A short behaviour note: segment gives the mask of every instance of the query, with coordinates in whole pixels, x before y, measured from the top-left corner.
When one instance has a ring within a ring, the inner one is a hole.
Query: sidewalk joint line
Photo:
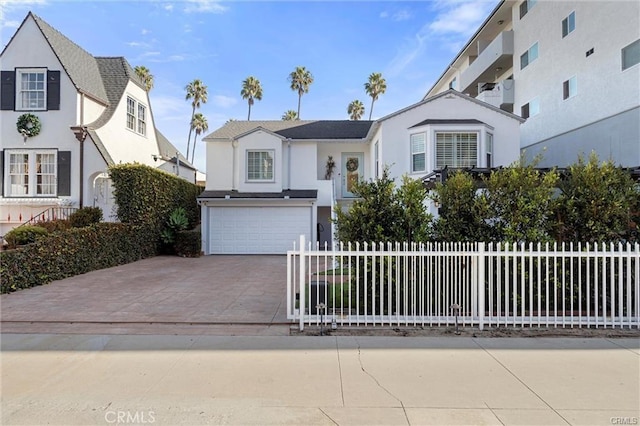
[[[319,406],[318,408],[324,415],[325,416],[332,422],[337,426],[339,426],[339,423],[338,423],[321,408]]]
[[[505,426],[505,424],[500,418],[488,404],[486,401],[484,403],[485,405],[499,422],[504,426]]]
[[[393,398],[397,400],[400,404],[403,410],[404,415],[408,425],[411,426],[411,423],[408,417],[405,406],[401,400],[380,383],[376,377],[365,369],[362,361],[361,354],[361,347],[358,340],[355,336],[354,339],[357,345],[358,356],[358,360],[362,371],[366,374],[382,389]]]
[[[338,362],[339,373],[340,381],[341,395],[342,403],[342,407],[346,406],[345,405],[344,395],[343,380],[341,366],[340,352],[338,343],[338,339],[337,336],[334,336],[335,341],[336,345],[336,350]]]
[[[571,425],[571,423],[565,418],[554,408],[545,400],[513,372],[496,357],[478,342],[476,338],[470,339],[480,348],[492,358],[510,374],[518,381],[524,386],[540,400],[563,420],[566,424]]]
[[[628,351],[632,353],[637,356],[640,356],[640,354],[637,353],[633,350],[632,349],[619,344],[609,338],[605,338],[605,340],[612,344]]]

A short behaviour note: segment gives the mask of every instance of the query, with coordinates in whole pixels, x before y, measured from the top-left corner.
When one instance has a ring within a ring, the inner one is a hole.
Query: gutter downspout
[[[290,190],[291,188],[291,184],[290,186],[291,180],[291,139],[287,138],[288,154],[288,158],[287,179],[287,189]]]
[[[236,170],[237,152],[238,142],[235,138],[232,141],[232,150],[233,148],[232,155],[232,191],[236,191],[237,189],[237,181],[238,179],[236,175]]]

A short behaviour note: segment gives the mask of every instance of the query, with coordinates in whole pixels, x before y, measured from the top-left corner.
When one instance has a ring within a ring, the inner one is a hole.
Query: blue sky
[[[262,82],[264,98],[253,106],[251,118],[255,120],[279,119],[287,109],[297,109],[297,94],[290,89],[287,76],[297,66],[304,66],[313,73],[315,81],[302,99],[301,119],[348,119],[347,104],[359,98],[365,105],[368,118],[371,99],[365,95],[363,86],[371,72],[381,72],[387,81],[387,91],[375,104],[372,118],[379,118],[420,100],[460,49],[496,5],[498,0],[371,1],[250,1],[220,2],[207,0],[158,1],[112,1],[0,0],[0,43],[4,47],[26,15],[31,10],[94,56],[125,56],[132,66],[146,65],[155,77],[155,85],[150,97],[156,125],[181,151],[185,152],[191,109],[183,87],[198,77],[208,86],[209,101],[200,110],[208,120],[210,133],[230,118],[247,119],[247,102],[240,97],[241,81],[252,74]],[[202,171],[205,167],[203,145],[198,144],[195,163]]]

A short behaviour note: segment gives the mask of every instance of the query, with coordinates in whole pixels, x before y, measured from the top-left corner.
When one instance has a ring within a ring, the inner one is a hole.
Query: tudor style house
[[[431,97],[451,88],[519,115],[527,121],[520,126],[521,147],[529,158],[542,155],[541,167],[566,166],[575,162],[580,154],[588,155],[594,150],[602,160],[609,160],[626,167],[640,166],[640,5],[639,1],[560,1],[502,0],[448,66],[424,97]]]
[[[357,197],[352,191],[353,181],[374,179],[380,176],[385,165],[390,167],[391,177],[398,178],[405,174],[417,179],[443,167],[492,167],[511,164],[519,158],[519,126],[524,119],[488,104],[451,90],[415,104],[375,121],[231,121],[202,139],[206,144],[207,178],[205,190],[199,198],[202,214],[202,239],[204,254],[286,253],[303,233],[308,241],[331,244],[334,232],[331,220],[334,205],[347,206]]]
[[[113,164],[137,162],[178,174],[191,182],[195,182],[195,169],[156,128],[148,95],[143,84],[124,57],[94,57],[34,14],[29,13],[0,55],[1,73],[0,104],[0,171],[2,178],[0,202],[0,235],[32,218],[62,216],[72,208],[87,206],[102,207],[106,221],[113,218],[113,202],[107,168]]]

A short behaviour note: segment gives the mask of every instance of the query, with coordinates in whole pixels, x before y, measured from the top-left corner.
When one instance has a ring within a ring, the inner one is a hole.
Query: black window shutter
[[[58,151],[57,164],[57,196],[71,196],[71,151]]]
[[[0,110],[15,110],[15,71],[1,71],[0,77],[1,81],[0,92]]]
[[[60,71],[47,71],[47,110],[60,110]]]

